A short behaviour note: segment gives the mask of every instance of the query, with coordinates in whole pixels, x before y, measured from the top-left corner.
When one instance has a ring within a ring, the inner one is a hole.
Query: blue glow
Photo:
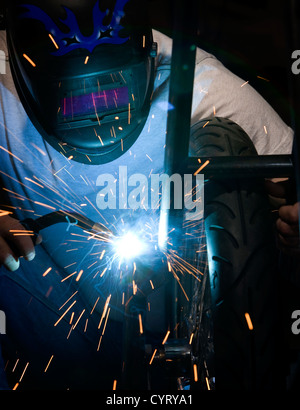
[[[114,242],[114,246],[116,254],[121,260],[131,260],[143,254],[146,250],[146,245],[137,235],[132,232],[127,232],[122,236],[118,237]]]

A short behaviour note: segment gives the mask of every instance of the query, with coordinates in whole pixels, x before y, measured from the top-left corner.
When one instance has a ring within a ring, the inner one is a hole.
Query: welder
[[[148,177],[163,172],[167,111],[172,109],[168,102],[172,41],[169,37],[151,28],[147,19],[145,3],[140,0],[88,0],[84,1],[50,0],[8,0],[6,14],[6,31],[0,32],[0,48],[7,55],[6,74],[1,74],[0,93],[1,206],[0,229],[0,308],[6,314],[7,334],[2,337],[1,389],[9,389],[18,385],[18,389],[110,389],[122,371],[120,314],[122,303],[121,295],[116,291],[117,281],[113,276],[113,270],[105,269],[110,262],[97,241],[87,240],[88,235],[74,226],[59,224],[49,227],[35,243],[31,234],[20,222],[29,217],[38,217],[59,209],[79,212],[117,232],[122,232],[128,224],[140,230],[140,221],[152,221],[156,212],[152,210],[118,208],[98,211],[96,204],[97,189],[96,182],[101,173],[116,177],[120,166],[127,166],[127,177],[140,173]],[[251,138],[259,154],[291,154],[294,133],[263,98],[249,85],[226,69],[214,56],[197,48],[191,124],[213,115],[228,118],[240,125]],[[108,300],[111,307],[105,333],[101,334],[105,320],[99,325],[104,311],[107,316]],[[156,315],[161,307],[152,305],[151,314]],[[282,220],[289,223],[282,207]]]

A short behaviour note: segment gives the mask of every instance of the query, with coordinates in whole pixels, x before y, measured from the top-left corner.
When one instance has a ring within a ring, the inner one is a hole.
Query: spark
[[[139,330],[140,334],[143,334],[143,329],[142,318],[141,314],[138,315],[139,321]]]
[[[50,33],[48,34],[50,39],[54,45],[56,49],[59,49],[59,47],[56,42],[52,35]]]
[[[87,186],[88,186],[88,183],[87,182],[81,174],[80,175],[81,179],[82,179]]]
[[[205,378],[208,391],[209,390],[211,390],[209,383],[208,377],[206,376]]]
[[[9,211],[0,210],[0,217],[10,215],[14,213]]]
[[[116,390],[117,382],[117,380],[114,380],[113,383],[113,390]]]
[[[84,198],[84,199],[88,201],[89,203],[103,219],[107,225],[108,225],[107,221],[105,219],[99,211],[85,195]]]
[[[204,128],[208,125],[210,121],[207,121],[203,126],[202,128]]]
[[[154,359],[155,355],[157,351],[157,348],[156,348],[153,353],[149,362],[149,365],[151,365]]]
[[[112,135],[115,139],[116,137],[116,135],[115,131],[114,126],[111,127]]]
[[[45,207],[49,209],[55,210],[57,209],[51,206],[37,201],[33,201],[35,204]]]
[[[63,302],[65,303],[58,309],[61,310],[70,300],[71,299],[79,292],[77,291],[76,291],[65,301],[67,302]]]
[[[67,338],[68,340],[70,336],[73,328],[71,327],[73,326],[71,326],[68,333]]]
[[[44,188],[44,186],[40,184],[35,181],[32,180],[32,179],[25,177],[24,179],[40,187],[40,188]]]
[[[74,176],[65,168],[64,170],[70,175],[73,180],[75,180]]]
[[[98,352],[99,350],[101,343],[106,327],[110,311],[110,308],[108,308],[106,319],[103,327],[102,333],[99,339],[99,343],[97,349]]]
[[[80,320],[83,315],[85,311],[85,309],[83,309],[83,310],[79,316],[76,322],[73,327],[73,331],[74,330]]]
[[[33,236],[34,234],[34,232],[32,231],[28,231],[30,230],[21,229],[23,230],[9,230],[10,233],[13,233],[14,236],[21,236],[19,235],[28,236],[26,235],[30,236]]]
[[[105,316],[108,309],[108,304],[109,306],[110,300],[112,295],[110,294],[106,300],[103,311],[98,327],[98,329],[100,329],[102,322]]]
[[[10,151],[5,148],[1,146],[0,145],[0,149],[1,149],[16,159],[22,163],[24,162],[18,157]]]
[[[107,267],[106,266],[100,275],[100,277],[103,277],[106,271],[107,271]]]
[[[182,291],[188,302],[189,302],[189,299],[186,292],[181,283],[179,278],[175,273],[174,271],[173,274],[173,275],[177,281]]]
[[[87,64],[89,60],[89,56],[88,55],[85,59],[84,65],[85,64],[86,65]]]
[[[102,146],[104,146],[104,144],[100,136],[100,135],[97,134],[97,136]]]
[[[248,81],[244,82],[241,86],[242,87],[248,84],[250,82]]]
[[[92,314],[100,298],[101,297],[98,297],[95,302],[93,307],[90,313],[91,314]]]
[[[208,159],[207,161],[204,162],[206,163],[204,163],[197,169],[193,175],[196,176],[201,170],[207,166],[210,162]]]
[[[253,330],[253,324],[251,319],[249,313],[246,312],[245,315],[245,319],[246,319],[249,330]]]
[[[147,154],[146,155],[151,162],[153,162],[152,158]]]
[[[195,363],[193,366],[194,380],[196,382],[198,382],[198,373],[197,366]]]
[[[38,149],[38,152],[44,156],[46,156],[46,153],[40,148],[35,144],[34,143],[30,143],[37,151]]]
[[[89,265],[87,269],[89,269],[97,263],[97,261],[94,262],[90,265]]]
[[[16,362],[12,370],[12,372],[14,372],[19,361],[19,357],[16,361]]]
[[[64,267],[64,269],[70,268],[68,267],[75,265],[73,264],[77,264],[77,262],[74,262]]]
[[[29,364],[29,362],[27,362],[23,371],[19,380],[19,384],[20,383],[24,376],[25,372],[26,371]]]
[[[176,254],[174,250],[170,250],[170,252],[167,256],[167,257],[169,261],[171,260],[174,266],[174,268],[176,268],[179,270],[183,273],[187,273],[191,274],[194,278],[200,281],[198,274],[203,275],[203,273],[196,268],[196,267],[192,265],[187,261]]]
[[[256,77],[265,81],[270,82],[270,80],[260,76],[258,76]]]
[[[85,327],[84,326],[84,331],[85,333],[87,328],[88,322],[88,318],[86,318]]]
[[[77,283],[79,281],[82,275],[83,271],[84,270],[80,270],[75,280]]]
[[[162,342],[162,344],[163,346],[166,342],[170,334],[170,330],[168,330]]]
[[[45,295],[46,298],[48,298],[53,289],[53,286],[49,286],[49,287]]]
[[[36,67],[36,65],[33,61],[28,55],[24,53],[23,56],[33,67]]]
[[[74,312],[72,312],[71,315],[70,319],[69,324],[72,324],[74,316]]]
[[[76,300],[75,300],[60,317],[55,323],[54,326],[58,326],[57,325],[69,311],[75,304],[76,302]]]
[[[52,267],[49,267],[43,274],[42,276],[45,277],[52,269]]]
[[[51,356],[44,370],[44,372],[48,372],[47,371],[52,360],[54,356],[55,355],[51,355]]]
[[[205,90],[205,88],[200,87],[200,93],[208,94],[208,92],[209,91]]]
[[[138,289],[136,284],[134,280],[132,282],[133,291],[133,295],[136,295],[137,292],[137,288]]]
[[[58,173],[64,169],[65,169],[66,165],[65,165],[62,167],[54,173],[52,174],[55,176],[57,176]]]
[[[71,277],[77,273],[77,271],[76,271],[72,273],[67,276],[60,281],[63,282]]]

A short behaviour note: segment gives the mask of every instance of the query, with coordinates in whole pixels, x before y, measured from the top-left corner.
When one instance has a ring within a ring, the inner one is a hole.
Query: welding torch
[[[68,230],[70,226],[77,226],[82,229],[89,232],[99,234],[112,235],[112,233],[107,227],[100,223],[96,223],[90,219],[81,214],[73,212],[59,211],[54,211],[38,218],[37,219],[27,218],[22,221],[21,222],[25,229],[34,233],[33,242],[35,243],[40,231],[55,224],[60,223],[68,223],[69,225]]]

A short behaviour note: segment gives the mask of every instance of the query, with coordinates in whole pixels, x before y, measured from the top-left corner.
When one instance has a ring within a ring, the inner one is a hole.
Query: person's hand
[[[282,251],[289,254],[300,254],[299,226],[299,217],[300,203],[298,202],[293,205],[285,205],[280,207],[278,213],[278,218],[276,222],[276,226],[278,233],[279,246]]]
[[[298,201],[292,205],[283,204],[279,207],[278,212],[278,217],[276,221],[276,225],[278,241],[278,245],[279,249],[288,254],[293,255],[300,255],[299,223],[299,219],[300,203]],[[271,181],[267,181],[266,184],[267,192],[273,197],[282,199],[287,197],[289,186],[288,181],[275,183]]]
[[[35,247],[30,234],[18,220],[7,215],[0,217],[0,265],[4,265],[9,271],[15,271],[19,268],[20,262],[19,258],[22,257],[29,261],[33,260],[35,256]],[[37,239],[36,244],[42,243],[40,235]]]

